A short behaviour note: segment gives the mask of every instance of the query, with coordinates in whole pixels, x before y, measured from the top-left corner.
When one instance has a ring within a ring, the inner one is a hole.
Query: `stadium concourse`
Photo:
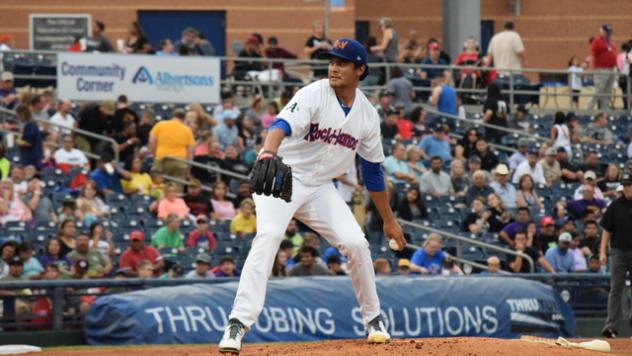
[[[278,67],[284,82],[278,95],[255,84],[251,73],[263,71],[259,62],[247,58],[291,58],[271,36],[266,42],[254,33],[245,40],[241,58],[228,77],[254,85],[236,86],[224,81],[220,104],[132,102],[124,94],[101,101],[55,100],[56,57],[50,53],[4,52],[0,92],[3,144],[0,148],[0,283],[7,281],[81,281],[111,278],[151,280],[206,279],[238,277],[256,231],[256,212],[247,177],[272,121],[301,86],[319,78],[315,68],[306,79],[293,77]],[[509,83],[519,82],[522,90],[541,89],[542,83],[530,83],[526,77],[497,75],[488,61],[479,60],[479,46],[470,43],[456,62],[445,57],[437,40],[429,40],[427,44],[409,43],[399,61],[420,68],[408,70],[372,71],[365,84],[381,88],[368,91],[382,120],[381,129],[386,158],[383,165],[392,208],[401,219],[418,224],[404,226],[407,240],[417,247],[398,252],[390,250],[382,237],[382,223],[355,168],[334,182],[367,235],[377,275],[384,277],[485,276],[493,278],[518,272],[532,277],[578,273],[587,278],[610,273],[608,261],[600,260],[601,221],[607,205],[622,194],[621,180],[628,184],[632,170],[632,128],[627,110],[612,111],[610,99],[592,103],[591,110],[549,112],[534,108],[540,100],[532,94],[508,95]],[[277,278],[346,275],[347,258],[298,220],[288,225],[271,274]],[[418,345],[429,354],[435,345],[439,351],[485,353],[500,341],[450,339],[416,342],[398,341],[380,351],[355,342],[321,344],[343,352],[414,353]],[[40,329],[51,329],[54,309],[44,290],[32,289],[4,291],[14,299],[14,318]],[[80,324],[96,302],[123,289],[102,287],[80,290],[81,295],[69,293],[63,305],[64,319]],[[603,316],[609,287],[606,282],[585,292],[586,299],[573,305],[574,313]],[[144,45],[131,44],[125,53],[165,56],[205,55],[202,37],[191,47],[180,43],[177,52],[166,41],[157,53]],[[525,352],[566,355],[560,348],[524,345]],[[245,355],[279,347],[279,353],[293,353],[290,346],[246,346]],[[422,66],[452,64],[474,64],[475,69],[445,71]],[[482,96],[455,91],[455,84],[475,79],[470,88],[486,93]],[[456,236],[482,244],[466,247],[449,236]],[[308,42],[307,47],[329,48],[326,39]],[[493,347],[514,350],[517,341],[506,341]],[[308,344],[305,354],[325,354]],[[579,85],[593,85],[590,74],[586,74]],[[378,56],[386,50],[367,47]],[[84,352],[107,355],[108,350]],[[478,71],[488,74],[478,82]]]

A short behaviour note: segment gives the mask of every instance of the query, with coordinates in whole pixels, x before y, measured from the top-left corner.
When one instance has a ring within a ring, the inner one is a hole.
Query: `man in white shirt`
[[[50,121],[52,125],[52,130],[57,132],[68,133],[71,131],[69,130],[63,130],[60,126],[71,129],[77,127],[77,122],[74,117],[70,113],[72,109],[72,102],[68,99],[62,99],[58,104],[58,111],[51,117]]]
[[[422,175],[420,186],[420,191],[431,195],[436,198],[436,197],[450,195],[454,195],[454,189],[450,177],[447,173],[442,171],[443,160],[437,156],[431,157],[431,169]]]
[[[76,167],[82,167],[90,171],[90,165],[88,160],[84,153],[78,149],[74,148],[74,140],[70,134],[66,134],[63,138],[63,143],[62,148],[58,149],[54,154],[54,158],[57,165],[67,165],[73,168]]]
[[[513,153],[508,160],[510,170],[513,171],[522,163],[526,161],[529,147],[529,141],[525,139],[519,139],[517,145],[518,151]]]
[[[531,176],[535,184],[547,184],[543,174],[542,167],[537,164],[538,158],[538,152],[536,148],[531,148],[528,153],[527,160],[521,163],[516,169],[512,180],[513,184],[518,184],[521,176],[527,174]]]
[[[503,72],[507,69],[520,70],[524,61],[524,56],[525,48],[519,34],[514,31],[514,26],[513,22],[505,22],[504,30],[494,35],[491,40],[488,49],[488,54],[487,59],[490,63],[493,62],[494,68],[499,69],[499,74],[511,74],[508,72]]]

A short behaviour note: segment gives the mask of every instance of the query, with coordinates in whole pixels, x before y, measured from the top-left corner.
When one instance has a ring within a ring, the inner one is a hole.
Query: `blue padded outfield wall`
[[[551,287],[538,282],[514,278],[456,277],[387,277],[378,279],[377,283],[383,315],[388,329],[393,337],[415,337],[483,336],[513,338],[526,333],[550,337],[570,336],[574,327],[574,319],[570,308]],[[236,292],[237,282],[219,284],[198,284],[185,286],[157,288],[101,297],[94,304],[85,321],[85,335],[89,344],[96,345],[193,343],[206,343],[219,342]],[[350,281],[347,277],[315,277],[311,278],[290,278],[269,281],[265,310],[245,340],[251,342],[290,341],[312,341],[326,339],[364,338],[364,327]]]

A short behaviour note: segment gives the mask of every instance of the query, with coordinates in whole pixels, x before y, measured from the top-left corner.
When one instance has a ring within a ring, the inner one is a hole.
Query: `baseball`
[[[390,239],[389,242],[389,246],[392,250],[397,251],[401,250],[398,244],[395,239]]]

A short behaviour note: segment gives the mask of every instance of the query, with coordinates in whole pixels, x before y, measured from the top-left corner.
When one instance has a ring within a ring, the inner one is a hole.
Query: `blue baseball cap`
[[[332,48],[330,51],[326,52],[319,56],[322,59],[329,59],[332,57],[337,57],[352,62],[357,66],[364,65],[366,69],[359,79],[362,80],[368,75],[369,71],[367,63],[367,53],[363,45],[354,39],[346,38],[340,38],[334,43]]]

